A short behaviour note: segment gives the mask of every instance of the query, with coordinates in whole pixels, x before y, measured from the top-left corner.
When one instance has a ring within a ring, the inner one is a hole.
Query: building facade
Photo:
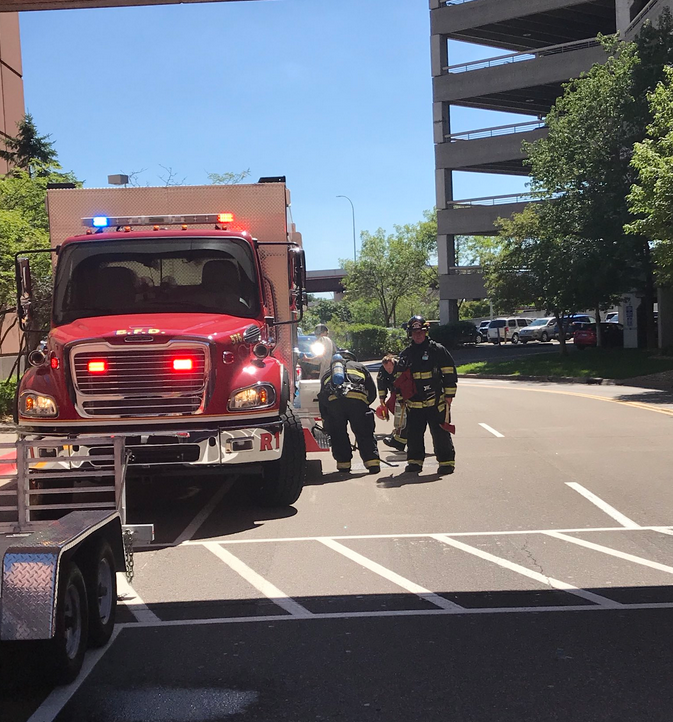
[[[458,300],[486,298],[480,268],[456,266],[455,237],[459,235],[494,235],[494,220],[522,210],[528,201],[526,195],[455,199],[453,191],[453,171],[462,171],[527,176],[527,167],[523,164],[522,141],[532,141],[545,136],[544,118],[562,91],[562,84],[603,61],[605,54],[596,37],[598,33],[611,34],[619,31],[625,39],[632,39],[646,19],[654,20],[664,7],[671,7],[671,0],[538,0],[528,3],[517,0],[430,0],[434,135],[438,221],[438,257],[440,280],[440,317],[443,323],[458,320]],[[450,112],[452,105],[521,114],[521,123],[452,132]],[[493,47],[487,59],[461,64],[452,64],[449,49],[450,39]]]
[[[24,100],[19,26],[19,17],[17,12],[0,12],[0,138],[16,135],[17,124],[24,115]],[[7,169],[6,162],[0,159],[0,174],[5,173]]]

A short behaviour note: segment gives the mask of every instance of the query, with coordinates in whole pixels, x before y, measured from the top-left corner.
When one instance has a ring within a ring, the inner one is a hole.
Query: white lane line
[[[117,574],[117,590],[119,599],[128,609],[139,622],[145,622],[152,623],[160,619],[150,610],[137,592],[127,581],[125,575],[121,574]]]
[[[653,561],[634,555],[616,550],[605,546],[557,532],[549,532],[545,535],[565,541],[593,550],[625,560],[671,574],[673,574],[673,567]]]
[[[584,527],[549,529],[525,529],[490,531],[460,532],[456,531],[447,531],[431,533],[410,533],[355,535],[332,535],[327,538],[336,540],[417,538],[428,538],[436,534],[455,537],[501,536],[516,535],[530,535],[545,534],[550,531],[569,533],[598,532],[625,532],[631,530],[622,526],[616,527]],[[213,542],[222,545],[255,544],[290,542],[316,541],[324,537],[275,537],[271,538],[211,539],[207,541],[193,540],[184,542],[183,546],[194,545],[201,546]],[[651,526],[636,526],[639,531],[661,531],[669,527]],[[155,551],[163,547],[159,543],[143,549],[149,551]],[[669,532],[673,534],[673,529]]]
[[[565,582],[558,580],[491,554],[475,547],[470,546],[451,538],[441,535],[432,535],[436,540],[520,574],[557,589],[588,600],[604,608],[621,608],[623,605],[610,599],[586,590],[578,588]]]
[[[499,438],[504,438],[504,435],[494,429],[488,425],[484,423],[479,423],[479,426],[483,427],[486,430],[495,436]]]
[[[462,610],[460,606],[407,579],[366,557],[354,551],[330,538],[317,538],[321,543],[391,582],[442,609],[449,610]]]
[[[381,610],[362,612],[341,612],[317,613],[304,618],[290,615],[278,615],[178,620],[168,620],[155,623],[127,623],[120,625],[122,629],[141,629],[149,627],[171,627],[213,625],[223,624],[283,622],[287,621],[389,617],[442,616],[539,613],[601,611],[608,612],[618,608],[620,612],[634,610],[673,609],[673,602],[649,603],[625,604],[611,608],[600,605],[568,605],[521,607],[463,608],[456,610],[433,609],[415,610]]]
[[[227,492],[231,489],[236,477],[225,479],[217,491],[201,510],[174,541],[172,546],[178,546],[189,540],[198,530],[210,515]]]
[[[204,545],[208,549],[266,597],[295,617],[311,617],[312,613],[260,575],[230,552],[224,549],[218,543],[210,542]]]
[[[111,638],[107,645],[99,649],[87,651],[81,670],[77,678],[70,685],[57,687],[52,691],[28,720],[27,722],[53,722],[71,698],[83,683],[105,653],[109,651],[125,625],[118,625],[114,628]],[[161,622],[156,618],[156,623],[148,619],[144,624],[151,626]]]
[[[651,527],[651,529],[657,532],[673,536],[673,529],[664,527]]]
[[[626,528],[635,529],[641,528],[638,524],[618,511],[614,508],[577,482],[566,482],[567,485],[582,495],[619,523]]]

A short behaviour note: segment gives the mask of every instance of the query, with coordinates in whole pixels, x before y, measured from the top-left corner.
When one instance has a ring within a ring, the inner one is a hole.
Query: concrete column
[[[631,21],[630,14],[630,10],[633,0],[615,0],[616,26],[617,31],[622,32],[627,28]]]
[[[658,288],[658,346],[662,349],[666,348],[673,349],[673,288]]]
[[[444,72],[444,68],[448,66],[448,40],[446,35],[431,35],[431,68],[432,76],[435,77],[442,75]]]

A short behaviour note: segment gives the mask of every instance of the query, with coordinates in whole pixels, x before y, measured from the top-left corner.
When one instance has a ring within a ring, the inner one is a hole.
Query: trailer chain
[[[134,532],[128,528],[123,531],[123,544],[125,564],[125,575],[128,582],[130,585],[132,583],[134,576],[134,566],[133,543]]]

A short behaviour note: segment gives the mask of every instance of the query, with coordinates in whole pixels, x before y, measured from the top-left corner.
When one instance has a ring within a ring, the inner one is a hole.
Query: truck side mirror
[[[26,258],[17,258],[15,266],[16,273],[17,293],[17,313],[21,329],[24,330],[31,325],[33,318],[33,303],[32,284],[30,266],[30,261]]]
[[[300,321],[303,317],[303,310],[305,305],[306,267],[304,250],[297,246],[290,246],[288,255],[289,269],[290,294],[292,299],[292,312],[295,320]]]

